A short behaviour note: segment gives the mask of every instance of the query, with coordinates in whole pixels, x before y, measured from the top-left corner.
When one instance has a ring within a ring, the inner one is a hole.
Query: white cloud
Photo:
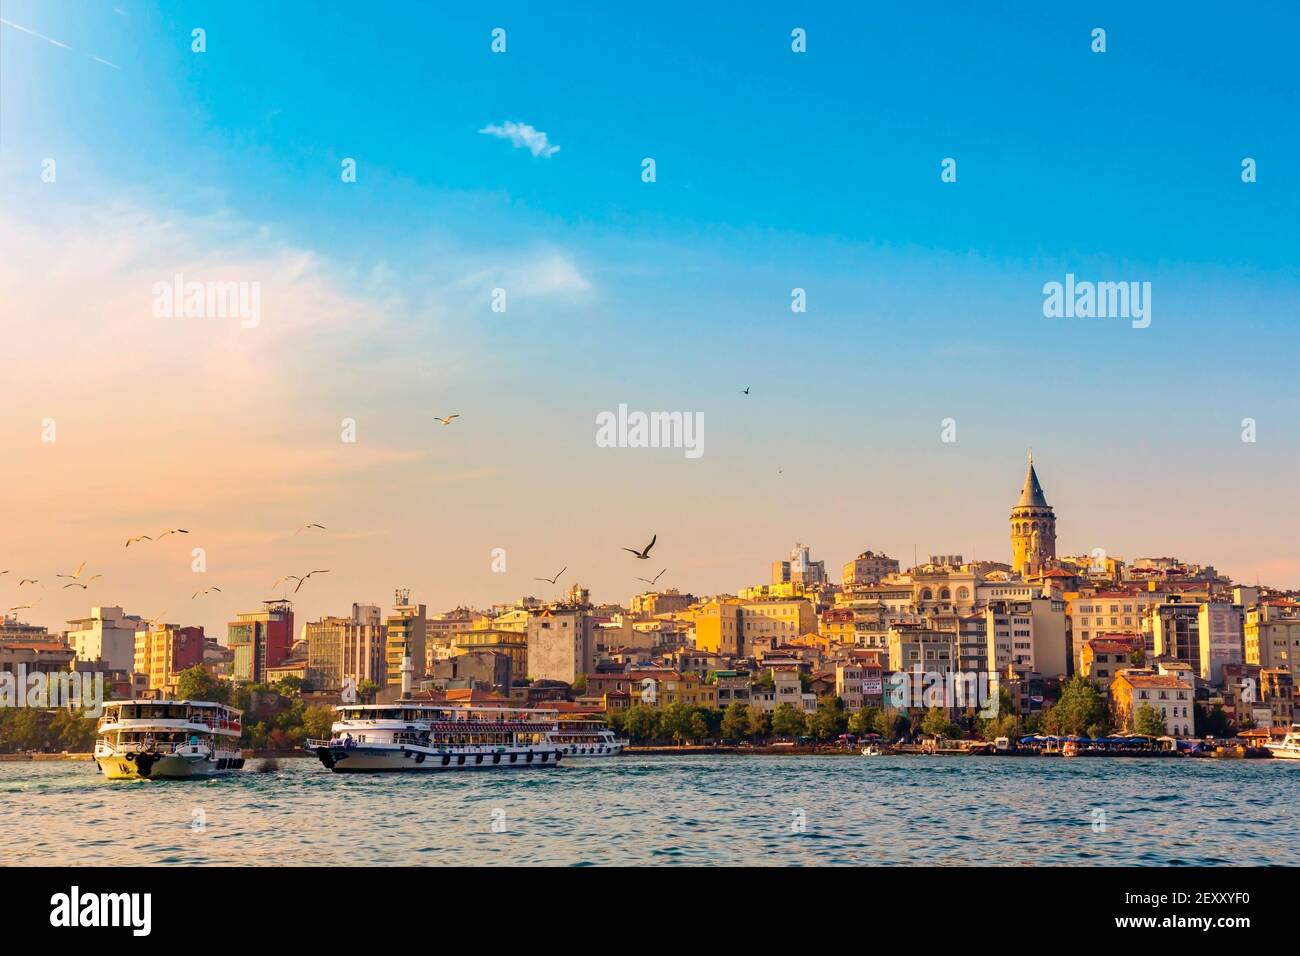
[[[546,133],[537,130],[529,124],[507,121],[501,125],[490,124],[477,132],[509,140],[517,148],[525,148],[531,151],[534,156],[549,158],[560,150],[560,146],[550,144]]]

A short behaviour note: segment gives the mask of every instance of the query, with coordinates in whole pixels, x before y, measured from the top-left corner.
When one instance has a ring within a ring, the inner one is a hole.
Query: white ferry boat
[[[244,760],[237,743],[241,733],[241,711],[219,703],[182,700],[128,700],[105,702],[98,724],[94,758],[99,769],[108,779],[181,779],[207,777],[243,768]]]
[[[610,757],[622,754],[630,742],[625,739],[618,739],[603,719],[584,718],[560,718],[555,729],[548,734],[548,740],[555,745],[561,754],[568,757],[588,758],[593,757]]]
[[[1280,743],[1269,743],[1265,745],[1273,758],[1294,759],[1300,760],[1300,724],[1292,724],[1289,731]]]
[[[439,704],[402,699],[392,704],[343,705],[335,708],[338,713],[328,740],[308,740],[305,748],[314,752],[325,766],[335,772],[420,771],[556,767],[564,754],[550,737],[557,727],[555,710]]]

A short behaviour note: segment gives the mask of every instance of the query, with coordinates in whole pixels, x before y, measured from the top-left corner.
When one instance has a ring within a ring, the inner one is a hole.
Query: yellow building
[[[696,648],[733,657],[742,657],[751,652],[755,640],[770,641],[775,644],[787,642],[804,634],[817,633],[817,618],[813,604],[804,598],[789,600],[748,601],[736,599],[708,602],[695,612]]]
[[[1287,670],[1295,683],[1300,683],[1300,603],[1287,600],[1271,600],[1247,609],[1244,624],[1244,640],[1245,662],[1267,668],[1281,668]]]

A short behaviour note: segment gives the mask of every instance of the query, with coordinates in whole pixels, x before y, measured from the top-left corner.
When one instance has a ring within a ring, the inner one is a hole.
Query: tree
[[[1145,660],[1145,654],[1144,650],[1140,648],[1136,648],[1130,653],[1129,660],[1132,665],[1136,667],[1140,667],[1144,666]]]
[[[1110,727],[1110,716],[1100,692],[1092,682],[1081,675],[1076,675],[1062,687],[1057,702],[1044,713],[1042,725],[1050,733],[1070,735],[1083,735],[1092,727],[1106,728]]]
[[[735,741],[741,740],[748,735],[748,728],[749,724],[747,708],[742,702],[734,701],[724,710],[721,726],[721,736],[725,739]]]
[[[1194,705],[1194,724],[1196,735],[1223,738],[1231,736],[1231,722],[1221,705],[1216,704],[1213,708],[1208,710],[1199,703]]]
[[[878,712],[876,718],[876,732],[887,741],[894,741],[902,736],[910,726],[910,720],[906,715],[897,710],[891,709],[885,709]]]
[[[708,722],[703,709],[697,709],[691,714],[689,724],[691,738],[698,742],[705,739],[709,736],[709,729]]]
[[[761,708],[752,704],[747,710],[747,734],[752,738],[766,738],[771,732],[770,718]]]
[[[670,737],[680,744],[692,735],[692,728],[691,723],[692,709],[687,705],[679,701],[669,705],[662,710],[660,716],[660,733]]]
[[[630,739],[641,741],[646,741],[656,739],[660,736],[660,714],[656,709],[642,704],[637,704],[629,707],[624,716],[624,727]]]
[[[586,693],[587,680],[585,673],[579,673],[570,686],[571,696],[580,696]]]
[[[810,715],[807,724],[810,735],[819,740],[828,740],[843,732],[845,724],[842,701],[838,697],[826,696],[820,699],[814,713]]]
[[[874,731],[876,719],[879,712],[877,708],[870,706],[865,706],[848,717],[847,726],[848,732],[861,736]]]
[[[1133,722],[1134,731],[1140,735],[1152,737],[1164,736],[1167,732],[1165,718],[1162,711],[1145,703],[1140,705],[1134,713]]]
[[[362,702],[373,703],[375,696],[381,688],[376,682],[368,679],[363,679],[357,683],[356,692],[358,697]]]
[[[285,697],[294,697],[299,696],[304,692],[310,690],[310,685],[305,679],[292,675],[283,678],[275,685],[278,693]]]
[[[181,700],[194,700],[227,703],[230,693],[230,686],[224,682],[220,681],[201,665],[195,665],[184,670],[178,675],[177,698]]]
[[[939,737],[954,737],[959,733],[959,729],[948,717],[945,711],[937,706],[932,706],[922,720],[921,726],[922,732],[930,736]]]
[[[788,703],[781,703],[774,710],[771,720],[771,729],[775,735],[783,737],[792,737],[801,735],[805,728],[804,715]]]
[[[321,705],[315,705],[307,708],[303,718],[303,727],[307,737],[320,740],[327,739],[331,736],[334,719],[334,711],[329,707]]]
[[[58,709],[46,728],[47,739],[53,747],[73,753],[85,753],[93,750],[97,733],[97,721],[79,712],[62,709]]]

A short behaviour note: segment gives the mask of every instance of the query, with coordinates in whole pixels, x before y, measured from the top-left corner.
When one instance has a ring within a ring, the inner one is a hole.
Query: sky
[[[1058,521],[1058,552],[1182,556],[1250,581],[1300,588],[1294,494],[1300,410],[1292,369],[1300,310],[1297,78],[1291,49],[1300,14],[1292,4],[1005,4],[745,4],[743,13],[696,4],[142,3],[137,0],[0,0],[0,326],[6,387],[0,422],[6,488],[0,516],[0,607],[57,630],[99,603],[225,635],[225,621],[285,592],[275,578],[323,568],[294,597],[299,620],[346,612],[353,601],[390,605],[397,586],[434,610],[554,596],[577,581],[599,600],[624,601],[663,567],[662,585],[706,595],[761,582],[798,541],[834,569],[864,549],[1009,560],[1008,522],[1030,450]],[[1151,283],[1151,322],[1043,315],[1043,285],[1065,278]],[[596,416],[620,407],[703,416],[703,450],[598,446]],[[259,318],[158,316],[156,285],[183,280],[257,284]],[[84,592],[54,577],[84,562],[99,578]],[[123,548],[126,538],[172,527],[191,532]],[[624,554],[659,535],[651,562]]]

